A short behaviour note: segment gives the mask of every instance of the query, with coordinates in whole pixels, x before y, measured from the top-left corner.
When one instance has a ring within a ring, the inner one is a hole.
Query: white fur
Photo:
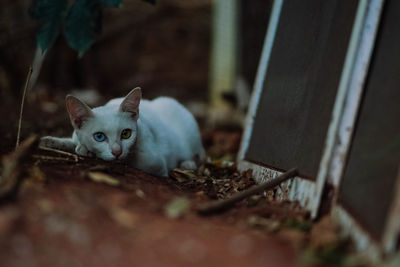
[[[74,124],[74,114],[70,110],[67,98],[67,107],[70,113],[72,123],[75,129],[71,140],[76,145],[75,152],[80,155],[87,156],[94,156],[109,161],[118,159],[112,154],[112,149],[123,150],[118,158],[128,164],[151,174],[166,176],[171,169],[181,166],[196,168],[195,159],[204,160],[205,154],[201,141],[198,126],[194,118],[190,112],[174,99],[167,97],[160,97],[152,101],[141,100],[138,109],[138,118],[135,112],[133,100],[129,102],[127,98],[132,98],[132,93],[139,93],[139,101],[141,96],[140,89],[135,89],[125,98],[119,98],[111,100],[105,105],[89,110],[81,125]],[[66,140],[52,137],[45,137],[41,139],[44,145],[56,147],[54,140]],[[92,135],[97,132],[103,132],[108,138],[102,142],[96,141]],[[132,136],[128,139],[121,139],[121,132],[125,129],[132,129]],[[127,103],[127,112],[122,111],[123,102]],[[80,106],[79,114],[84,113],[84,107]]]

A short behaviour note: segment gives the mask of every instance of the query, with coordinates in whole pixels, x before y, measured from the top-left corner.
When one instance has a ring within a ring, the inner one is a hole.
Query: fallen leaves
[[[144,206],[157,212],[159,216],[164,216],[168,218],[189,220],[195,218],[194,212],[197,205],[212,199],[224,200],[229,199],[234,195],[252,187],[255,183],[252,177],[252,171],[239,172],[234,163],[222,160],[202,165],[195,171],[176,169],[170,172],[171,179],[160,179],[152,177],[150,186],[143,182],[145,176],[138,176],[127,167],[120,164],[111,164],[93,159],[82,159],[78,163],[70,164],[60,161],[57,166],[65,166],[51,174],[46,167],[47,162],[38,161],[27,169],[25,182],[35,186],[34,190],[43,188],[34,185],[40,184],[44,188],[49,184],[55,184],[55,179],[60,176],[52,174],[62,173],[65,179],[60,179],[62,184],[67,183],[72,179],[78,181],[92,184],[90,190],[97,189],[101,192],[109,190],[108,186],[118,187],[118,190],[111,190],[114,195],[114,201],[98,202],[106,206],[104,214],[112,221],[110,225],[120,228],[127,232],[138,230],[143,222],[141,213],[133,210],[132,205]],[[335,227],[328,218],[324,218],[314,225],[309,216],[297,203],[292,202],[278,201],[274,200],[275,189],[248,196],[245,200],[235,204],[226,217],[220,216],[216,220],[231,224],[241,224],[256,231],[260,234],[274,235],[286,241],[296,248],[303,261],[308,264],[324,266],[347,263],[350,261],[359,262],[357,258],[349,257],[346,244],[339,239]],[[43,199],[37,202],[38,210],[45,216],[50,216],[57,211],[55,201],[48,199]],[[10,226],[17,220],[19,215],[15,214],[8,220],[0,221],[0,236],[8,231]],[[96,197],[87,197],[91,191],[87,191],[78,195],[80,200],[72,203],[79,203],[83,201],[89,205],[94,205],[95,201],[90,199],[101,199]],[[154,190],[154,186],[160,186],[158,182],[162,183],[165,188]],[[165,193],[166,186],[172,188],[173,192]],[[93,182],[104,184],[102,188],[93,185]],[[53,151],[43,151],[47,155],[57,153]],[[155,196],[163,200],[154,201]]]
[[[175,197],[169,202],[168,202],[164,208],[164,212],[165,216],[169,218],[176,219],[182,217],[189,211],[190,207],[190,200],[184,197]]]
[[[253,228],[260,229],[267,232],[267,233],[271,233],[275,232],[279,230],[281,226],[281,224],[278,220],[267,218],[261,216],[255,215],[251,215],[247,220],[247,225]]]
[[[224,199],[255,184],[254,180],[251,178],[252,174],[251,170],[241,173],[237,171],[236,166],[233,162],[223,161],[217,161],[214,163],[207,163],[200,166],[197,171],[193,171],[180,169],[175,169],[170,172],[170,177],[177,181],[182,189],[198,192],[198,195],[207,196],[212,199]]]
[[[184,192],[186,197],[180,196],[173,197],[162,195],[163,199],[168,201],[156,205],[152,204],[154,193],[150,187],[143,187],[141,182],[130,179],[135,176],[127,175],[126,166],[106,163],[90,159],[79,160],[77,165],[84,166],[80,171],[68,171],[67,176],[82,180],[86,179],[94,182],[116,187],[136,196],[130,201],[147,204],[168,218],[177,219],[185,217],[189,218],[188,213],[195,211],[192,207],[197,206],[197,199],[201,203],[209,199],[225,200],[252,187],[255,183],[252,177],[252,171],[239,172],[236,168],[236,164],[232,162],[221,160],[201,165],[197,171],[175,169],[170,172],[171,179],[162,182],[180,192]],[[233,207],[227,218],[219,217],[227,223],[229,218],[233,218],[229,223],[243,223],[248,227],[266,234],[274,234],[289,242],[296,248],[306,263],[315,264],[341,264],[348,260],[344,258],[346,245],[339,239],[335,227],[328,218],[324,218],[313,226],[308,214],[295,203],[281,202],[274,200],[275,189],[264,192],[260,191],[250,196]],[[114,221],[114,225],[122,227],[127,231],[138,228],[140,214],[133,212],[127,202],[122,201],[121,203],[113,203],[108,206],[106,215]],[[42,184],[51,183],[51,174],[46,178],[47,174],[40,164],[36,164],[28,169],[26,182],[33,184]],[[54,213],[54,206],[51,201],[42,200],[37,204],[43,214],[48,215]],[[46,155],[55,153],[61,156],[68,156],[52,151],[45,151]],[[5,222],[3,228],[7,228],[10,222]],[[123,194],[115,190],[115,194]]]
[[[284,181],[293,177],[297,174],[297,169],[293,168],[284,173],[275,179],[270,181],[253,186],[245,190],[233,194],[228,198],[215,201],[199,205],[197,208],[197,212],[202,215],[209,215],[222,212],[232,207],[237,203],[249,197],[253,196],[257,194],[262,194],[266,190],[270,190],[274,188]],[[223,185],[226,187],[226,184]]]
[[[193,180],[197,178],[195,173],[191,170],[185,170],[177,168],[176,168],[169,172],[170,177],[174,178],[176,180],[181,183],[186,182]]]
[[[116,179],[114,178],[109,175],[102,172],[88,172],[87,175],[89,179],[93,181],[99,183],[103,183],[112,186],[119,186],[120,184],[120,182]]]
[[[134,228],[138,220],[138,215],[135,214],[128,210],[124,208],[118,207],[113,207],[111,210],[110,214],[113,219],[120,225],[126,228],[132,229],[133,228]]]
[[[140,189],[136,189],[135,191],[135,195],[140,198],[143,199],[147,198],[146,197],[146,194]]]

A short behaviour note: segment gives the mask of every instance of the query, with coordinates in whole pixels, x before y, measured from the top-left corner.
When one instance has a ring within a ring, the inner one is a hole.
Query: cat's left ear
[[[139,106],[142,95],[140,86],[135,88],[125,97],[120,106],[120,111],[125,112],[131,113],[131,117],[136,120],[138,119],[139,113]]]

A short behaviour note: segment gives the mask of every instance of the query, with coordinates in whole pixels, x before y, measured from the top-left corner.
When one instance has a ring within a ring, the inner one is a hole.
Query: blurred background
[[[65,136],[72,132],[64,106],[65,94],[72,93],[86,101],[91,106],[103,105],[109,98],[125,96],[133,87],[141,86],[145,98],[150,99],[160,96],[173,96],[190,108],[201,124],[203,131],[207,128],[225,128],[234,129],[233,138],[237,144],[240,138],[241,124],[245,114],[251,89],[254,81],[268,21],[272,1],[218,0],[157,0],[155,5],[139,0],[124,0],[122,8],[104,8],[102,32],[92,47],[80,59],[77,52],[68,46],[64,36],[60,36],[45,57],[35,86],[28,93],[23,119],[22,138],[31,134]],[[7,114],[1,121],[0,134],[5,137],[6,142],[2,142],[1,152],[9,151],[14,145],[19,111],[22,93],[28,69],[34,58],[36,47],[36,33],[41,25],[29,15],[29,9],[34,4],[33,0],[14,0],[0,2],[0,80],[1,114]],[[213,142],[213,138],[225,139],[224,133],[221,137],[210,136],[207,132],[203,135],[206,142]],[[220,154],[227,151],[214,151]]]

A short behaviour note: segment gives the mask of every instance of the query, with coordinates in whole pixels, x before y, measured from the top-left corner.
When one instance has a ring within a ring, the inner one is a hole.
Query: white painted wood
[[[249,145],[257,109],[258,104],[260,99],[265,78],[273,45],[281,11],[283,2],[283,0],[275,0],[272,7],[269,23],[267,30],[266,36],[264,42],[262,53],[259,64],[254,85],[252,95],[250,101],[249,109],[246,117],[244,131],[237,159],[238,162],[244,159],[244,156],[247,150]]]
[[[304,179],[299,177],[294,178],[282,183],[278,189],[275,196],[274,196],[276,200],[283,200],[298,201],[301,206],[310,211],[315,206],[313,205],[314,201],[315,183],[309,180]],[[281,172],[249,162],[245,160],[241,160],[238,164],[238,169],[243,171],[248,169],[252,169],[253,173],[252,174],[254,179],[259,183],[268,182],[283,173]]]
[[[340,183],[347,156],[365,82],[374,46],[384,0],[360,0],[342,74],[324,149],[318,172],[316,183],[297,177],[283,184],[278,192],[277,198],[299,201],[302,206],[311,212],[312,217],[316,217],[319,206],[323,187],[327,181],[337,189]],[[383,253],[389,253],[394,251],[400,232],[400,170],[399,177],[396,187],[395,199],[390,210],[390,215],[385,229],[382,243],[373,240],[370,236],[361,226],[337,201],[335,195],[335,203],[332,209],[332,217],[340,224],[343,235],[352,237],[358,250],[366,252],[372,261],[377,261]],[[258,183],[264,182],[276,178],[281,172],[246,161],[244,157],[249,145],[254,121],[262,90],[283,2],[276,0],[274,4],[262,55],[246,120],[245,130],[238,156],[239,170],[253,169],[253,175]]]
[[[340,181],[345,163],[352,136],[363,89],[369,66],[377,32],[381,12],[384,0],[362,0],[359,5],[347,55],[339,87],[337,99],[334,109],[333,119],[331,125],[332,131],[329,137],[329,144],[334,147],[331,149],[331,153],[327,159],[329,162],[329,171],[326,173],[328,182],[337,187]],[[326,164],[322,167],[327,168]]]
[[[244,160],[244,157],[249,145],[257,109],[262,92],[264,82],[267,71],[270,58],[278,25],[283,3],[283,0],[275,0],[273,4],[268,27],[265,39],[262,53],[250,102],[249,110],[247,114],[244,133],[241,141],[240,150],[237,158],[239,170],[253,169],[253,178],[259,183],[265,182],[274,178],[282,173]],[[314,189],[315,185],[313,182],[296,177],[290,181],[283,183],[277,193],[276,197],[278,200],[282,200],[286,199],[294,201],[299,201],[302,206],[308,210],[312,207]]]
[[[381,0],[360,0],[348,49],[334,106],[332,115],[332,119],[330,123],[317,177],[314,195],[316,198],[314,202],[315,207],[311,207],[313,212],[318,210],[319,203],[325,182],[328,181],[338,184],[338,172],[342,172],[350,141],[356,116],[358,110],[365,79],[367,72],[374,44],[383,1]],[[312,213],[313,218],[317,213]]]
[[[397,182],[394,190],[394,198],[390,209],[388,218],[383,236],[383,248],[384,252],[390,254],[395,252],[397,243],[400,241],[400,165],[397,177]]]
[[[258,183],[275,177],[280,173],[272,169],[264,167],[245,161],[244,157],[249,145],[257,109],[260,99],[272,49],[279,20],[282,8],[283,2],[282,0],[276,0],[274,3],[266,36],[262,55],[257,74],[249,109],[246,120],[245,129],[242,139],[241,147],[238,155],[239,169],[243,170],[249,168],[253,168],[253,176]],[[287,199],[299,202],[303,207],[311,212],[311,216],[315,219],[319,206],[326,175],[323,173],[319,174],[315,183],[298,177],[288,182],[281,186],[285,192],[278,192],[278,198],[283,199]],[[328,164],[328,162],[326,158],[322,167],[325,172],[327,168],[324,166]]]
[[[332,217],[340,224],[343,235],[349,236],[355,241],[356,247],[359,251],[365,251],[369,258],[376,262],[383,254],[393,253],[400,234],[400,169],[398,177],[393,200],[383,237],[382,242],[378,242],[372,239],[368,232],[364,230],[360,224],[337,201],[337,193],[342,177],[347,158],[356,119],[374,46],[384,1],[385,0],[362,0],[360,3],[343,72],[339,89],[338,98],[342,98],[335,107],[334,115],[337,120],[334,138],[334,145],[326,180],[336,188],[332,213]]]

